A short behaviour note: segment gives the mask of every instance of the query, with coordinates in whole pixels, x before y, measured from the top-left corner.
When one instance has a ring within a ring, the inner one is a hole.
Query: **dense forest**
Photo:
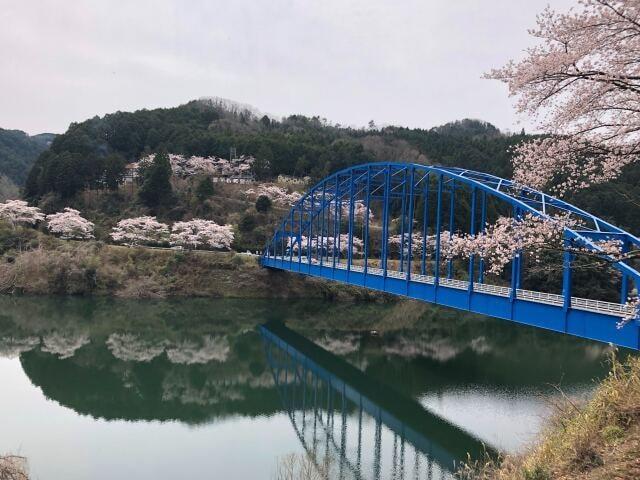
[[[29,170],[40,154],[47,149],[55,137],[54,134],[45,133],[31,136],[20,130],[7,130],[0,128],[0,174],[7,176],[13,182],[18,185],[22,185],[26,179]]]
[[[66,133],[55,139],[49,151],[42,154],[29,175],[26,191],[27,197],[36,198],[50,191],[68,197],[103,177],[106,160],[116,155],[126,162],[137,160],[143,153],[161,150],[188,155],[212,155],[227,157],[231,147],[235,148],[238,155],[247,154],[257,157],[256,173],[259,178],[270,178],[279,174],[308,175],[316,179],[350,165],[379,160],[400,160],[476,166],[496,165],[496,173],[509,174],[507,147],[521,140],[521,136],[502,135],[495,127],[484,122],[466,120],[430,130],[411,129],[395,127],[356,129],[332,125],[322,119],[294,115],[278,120],[264,116],[260,117],[248,109],[233,109],[208,100],[197,100],[174,108],[120,112],[72,124]]]
[[[47,133],[31,136],[20,130],[8,130],[0,128],[0,197],[5,197],[11,194],[16,195],[18,187],[23,185],[27,177],[28,172],[40,154],[48,148],[55,135]]]

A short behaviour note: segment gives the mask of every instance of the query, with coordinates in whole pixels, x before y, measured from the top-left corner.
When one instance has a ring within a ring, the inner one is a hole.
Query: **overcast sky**
[[[504,129],[521,129],[517,118],[505,88],[498,82],[480,79],[483,72],[518,57],[532,42],[526,30],[534,25],[535,15],[548,4],[563,10],[575,2],[568,0],[331,0],[314,1],[276,0],[263,1],[225,0],[0,0],[0,127],[25,130],[30,133],[65,131],[69,123],[116,111],[173,106],[201,96],[220,96],[253,105],[263,111],[279,115],[297,113],[323,116],[335,123],[362,126],[372,119],[377,123],[429,127],[465,117],[485,119]]]

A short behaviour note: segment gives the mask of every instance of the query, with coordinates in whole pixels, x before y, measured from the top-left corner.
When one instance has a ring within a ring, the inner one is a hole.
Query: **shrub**
[[[241,219],[238,226],[241,231],[246,233],[251,232],[255,229],[257,222],[254,216],[249,214],[245,214]]]
[[[269,211],[272,206],[272,202],[270,198],[268,196],[264,195],[260,195],[256,200],[255,205],[256,211],[260,212],[261,213],[265,213]]]

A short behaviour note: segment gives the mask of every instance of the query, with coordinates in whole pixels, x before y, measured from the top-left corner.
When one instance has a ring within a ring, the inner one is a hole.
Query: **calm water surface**
[[[411,303],[395,305],[342,305],[326,302],[195,300],[165,301],[126,301],[83,299],[0,298],[0,451],[26,455],[34,479],[190,478],[273,479],[279,462],[287,453],[306,454],[332,478],[450,478],[454,463],[470,452],[478,455],[484,443],[490,451],[519,451],[537,434],[556,394],[553,384],[574,395],[586,395],[606,372],[606,346],[492,319]]]

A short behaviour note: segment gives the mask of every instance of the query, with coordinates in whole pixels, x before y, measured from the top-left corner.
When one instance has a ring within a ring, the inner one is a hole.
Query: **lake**
[[[290,458],[305,459],[330,478],[450,478],[455,466],[469,452],[476,456],[497,451],[519,452],[535,437],[559,397],[558,386],[569,395],[586,396],[606,373],[608,346],[515,324],[413,302],[390,304],[343,304],[321,301],[187,299],[154,301],[71,298],[0,298],[0,452],[25,455],[34,479],[188,478],[273,479]]]

